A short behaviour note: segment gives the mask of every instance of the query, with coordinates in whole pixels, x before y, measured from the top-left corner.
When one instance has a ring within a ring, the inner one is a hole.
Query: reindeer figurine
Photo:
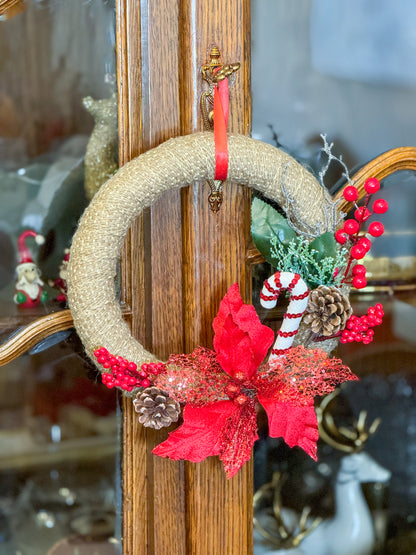
[[[367,411],[361,411],[357,421],[352,429],[337,427],[328,409],[329,404],[341,391],[337,389],[325,398],[317,409],[317,413],[321,438],[330,445],[347,454],[342,458],[335,485],[335,504],[336,512],[334,517],[324,521],[310,534],[302,541],[301,546],[305,553],[313,555],[371,555],[375,545],[375,535],[373,522],[368,505],[364,497],[360,483],[377,482],[384,483],[390,480],[391,472],[381,466],[362,450],[369,437],[375,433],[380,423],[380,419],[376,419],[367,430],[366,425]]]
[[[373,521],[361,488],[361,483],[374,482],[386,483],[390,478],[392,473],[377,463],[362,450],[369,437],[375,433],[380,423],[380,419],[376,419],[367,430],[366,423],[367,415],[365,411],[360,412],[359,416],[352,429],[337,427],[328,409],[330,403],[341,392],[337,389],[325,398],[316,410],[320,429],[320,436],[327,444],[347,454],[341,459],[340,468],[337,475],[335,487],[335,517],[314,523],[308,529],[301,515],[297,529],[298,533],[292,533],[293,540],[288,550],[287,541],[281,542],[283,549],[268,551],[268,555],[339,555],[372,555],[375,544],[375,535]],[[269,533],[264,534],[255,518],[255,527],[266,539],[271,540]],[[280,536],[284,538],[285,531],[282,536],[280,511],[279,507],[277,520]],[[276,516],[276,506],[272,508]]]

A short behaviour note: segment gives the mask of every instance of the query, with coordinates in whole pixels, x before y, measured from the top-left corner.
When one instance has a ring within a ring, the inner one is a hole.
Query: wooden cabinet
[[[207,184],[199,183],[184,190],[166,193],[133,228],[125,249],[123,268],[123,302],[130,308],[133,332],[147,347],[162,358],[177,352],[190,352],[195,345],[212,345],[212,321],[225,290],[237,280],[249,300],[251,275],[246,264],[246,254],[249,242],[249,191],[236,185],[226,184],[223,205],[218,215],[209,210]],[[240,61],[242,66],[231,89],[229,131],[246,134],[250,132],[251,105],[250,94],[250,2],[246,0],[183,2],[175,0],[136,3],[120,0],[117,4],[120,158],[122,163],[173,136],[190,133],[203,129],[198,100],[203,88],[200,69],[208,60],[210,46],[215,43],[220,49],[224,63]],[[151,453],[153,446],[161,441],[163,434],[145,430],[137,422],[130,401],[123,404],[123,490],[124,510],[123,527],[124,553],[139,554],[247,554],[252,552],[252,464],[247,464],[234,479],[227,480],[218,460],[210,459],[200,464],[178,463],[154,457]]]

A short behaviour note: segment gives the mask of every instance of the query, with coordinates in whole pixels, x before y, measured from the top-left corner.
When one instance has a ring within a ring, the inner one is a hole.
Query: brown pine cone
[[[310,293],[309,301],[303,321],[310,326],[312,331],[320,336],[330,336],[336,334],[345,328],[348,319],[352,313],[352,309],[348,298],[340,292],[339,288],[321,285]]]
[[[180,412],[180,406],[178,402],[170,398],[167,394],[155,387],[149,387],[138,393],[136,398],[133,402],[136,412],[139,413],[139,422],[145,426],[158,430],[164,427],[168,427],[173,422],[178,420]]]

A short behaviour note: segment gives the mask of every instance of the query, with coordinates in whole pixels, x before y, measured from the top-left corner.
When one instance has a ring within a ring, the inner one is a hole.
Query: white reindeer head
[[[391,472],[379,464],[368,454],[364,452],[359,453],[354,453],[350,455],[344,456],[341,462],[341,466],[337,481],[357,480],[361,483],[376,482],[386,483],[391,478]]]

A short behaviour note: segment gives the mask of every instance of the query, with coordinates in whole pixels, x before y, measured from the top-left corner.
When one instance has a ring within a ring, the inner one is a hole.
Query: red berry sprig
[[[342,331],[340,339],[341,343],[361,342],[364,344],[368,344],[373,341],[374,331],[372,328],[381,324],[384,314],[382,303],[378,303],[373,307],[369,307],[366,314],[360,317],[353,315],[349,318],[346,324],[346,328]]]
[[[343,192],[344,199],[349,202],[353,202],[356,208],[353,219],[346,220],[343,227],[335,232],[335,238],[338,243],[342,245],[350,241],[352,245],[342,283],[351,283],[355,288],[360,289],[367,285],[365,266],[359,264],[359,270],[354,272],[354,262],[363,258],[369,251],[371,247],[371,241],[366,237],[359,235],[362,224],[370,218],[373,213],[380,214],[385,213],[388,209],[388,203],[383,199],[379,199],[375,201],[372,208],[373,212],[368,209],[369,202],[372,195],[379,191],[380,187],[379,181],[375,178],[370,178],[365,181],[364,187],[366,191],[364,206],[358,207],[355,203],[358,198],[358,191],[355,186],[350,185],[345,188]],[[372,237],[380,237],[384,232],[384,227],[381,222],[375,221],[369,225],[368,232]],[[353,265],[353,269],[350,276],[350,270]]]
[[[94,355],[100,365],[108,371],[102,374],[102,381],[109,389],[116,387],[131,392],[134,388],[143,387],[149,387],[152,383],[152,379],[151,374],[156,375],[165,372],[165,365],[162,363],[143,363],[139,371],[136,363],[127,360],[120,356],[115,356],[110,353],[103,347],[101,347],[94,351]]]

